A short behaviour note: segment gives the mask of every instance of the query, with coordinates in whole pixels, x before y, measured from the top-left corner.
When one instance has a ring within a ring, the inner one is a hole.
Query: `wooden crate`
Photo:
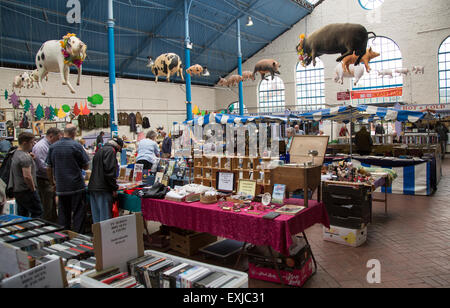
[[[185,234],[186,232],[181,233],[172,230],[170,233],[170,248],[184,255],[188,256],[192,256],[196,254],[200,249],[209,244],[217,241],[217,237],[206,233],[200,233],[194,232]]]

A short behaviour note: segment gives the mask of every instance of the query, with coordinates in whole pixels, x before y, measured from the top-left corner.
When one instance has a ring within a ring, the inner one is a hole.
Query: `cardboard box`
[[[330,226],[330,229],[323,227],[323,238],[324,240],[348,246],[355,247],[361,246],[367,239],[367,226],[361,229],[351,229],[340,227],[334,226]]]
[[[311,256],[306,262],[304,266],[300,269],[293,269],[292,271],[280,270],[280,273],[283,279],[283,282],[289,286],[302,287],[306,282],[312,275],[314,267]],[[250,261],[249,264],[249,278],[254,279],[266,281],[276,283],[281,283],[278,275],[276,270],[272,268],[258,266]]]
[[[170,231],[170,248],[187,256],[191,256],[196,254],[199,250],[201,248],[213,242],[217,241],[217,237],[206,233],[200,233],[194,232],[190,234],[181,234],[175,230]]]

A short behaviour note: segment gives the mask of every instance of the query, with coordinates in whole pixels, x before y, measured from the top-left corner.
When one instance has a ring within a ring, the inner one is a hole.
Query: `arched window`
[[[438,56],[438,61],[439,83],[439,98],[440,98],[439,102],[444,104],[446,103],[450,103],[450,36],[444,40],[439,49]]]
[[[261,80],[259,87],[259,91],[258,112],[262,113],[265,112],[285,112],[285,88],[283,80],[277,76],[272,80],[271,76],[266,76],[267,80]]]
[[[384,0],[359,0],[359,5],[360,3],[361,7],[367,10],[370,10],[375,9],[382,5],[384,2]]]
[[[299,62],[296,69],[296,92],[297,98],[296,103],[297,111],[306,112],[318,110],[325,108],[325,90],[324,67],[323,63],[320,59],[316,58],[316,66],[314,67],[312,63],[306,68]]]
[[[364,76],[360,80],[356,86],[353,86],[353,90],[371,90],[391,88],[403,87],[403,74],[395,73],[395,69],[399,69],[403,67],[403,64],[401,52],[397,44],[392,40],[386,37],[378,37],[375,39],[369,39],[368,48],[371,47],[375,52],[380,53],[379,57],[373,59],[370,63],[371,71],[370,73],[364,72]],[[358,104],[381,103],[398,102],[402,97],[381,97],[379,98],[371,98],[355,100]],[[392,72],[392,78],[386,75],[384,76],[380,75],[379,72]]]

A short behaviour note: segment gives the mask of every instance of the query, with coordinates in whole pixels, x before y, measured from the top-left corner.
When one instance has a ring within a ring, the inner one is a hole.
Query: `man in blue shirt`
[[[171,157],[172,145],[172,139],[169,137],[168,137],[166,132],[162,130],[161,134],[164,139],[163,138],[162,149],[162,157],[165,158],[169,158]]]
[[[155,141],[157,134],[153,131],[149,131],[146,136],[146,139],[139,142],[138,149],[138,155],[136,159],[136,164],[144,164],[144,170],[151,169],[153,165],[156,161],[157,157],[160,157],[159,148],[158,144]]]
[[[86,195],[84,178],[82,175],[82,170],[89,170],[89,158],[81,144],[74,140],[77,132],[77,127],[69,123],[64,130],[64,138],[50,146],[46,163],[48,167],[47,171],[51,185],[56,185],[56,193],[59,199],[58,206],[58,223],[66,228],[66,230],[71,230],[78,233],[84,233],[84,228],[86,217]]]
[[[60,140],[62,133],[58,128],[52,127],[47,131],[46,136],[39,141],[33,148],[33,153],[35,157],[37,184],[39,194],[43,207],[43,214],[42,218],[45,220],[56,223],[57,221],[57,215],[55,197],[55,187],[50,184],[47,173],[47,166],[46,161],[50,146]]]

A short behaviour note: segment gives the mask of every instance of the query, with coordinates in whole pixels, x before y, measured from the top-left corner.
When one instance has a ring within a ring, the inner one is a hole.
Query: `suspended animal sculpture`
[[[398,68],[400,69],[395,69],[395,73],[402,74],[406,76],[410,73],[410,70],[407,68]]]
[[[160,76],[166,76],[169,83],[170,81],[170,77],[176,74],[181,77],[184,82],[182,67],[182,62],[179,56],[173,53],[167,53],[161,55],[153,62],[151,57],[148,58],[149,60],[147,67],[149,67],[156,78],[155,82],[157,83]]]
[[[250,71],[245,71],[242,73],[243,81],[251,80],[255,81],[255,79],[256,79],[254,74]]]
[[[375,33],[367,31],[365,27],[359,24],[353,24],[347,23],[343,24],[335,23],[326,26],[316,31],[307,37],[303,33],[300,37],[300,42],[296,48],[303,66],[308,66],[312,61],[314,66],[317,64],[315,58],[325,54],[336,54],[340,53],[342,55],[335,61],[340,62],[346,57],[354,53],[359,57],[354,64],[358,65],[366,52],[368,42],[370,33],[376,37]]]
[[[349,71],[344,71],[344,66],[342,63],[338,63],[335,70],[336,74],[335,78],[335,82],[342,84],[343,84],[343,79],[346,78],[355,78],[354,86],[355,85],[356,86],[359,81],[365,73],[365,69],[364,65],[361,65],[361,64],[357,66],[353,65],[354,64],[349,65]]]
[[[192,75],[196,75],[200,76],[203,73],[204,69],[201,65],[197,64],[190,67],[186,70],[186,73],[192,76]]]
[[[369,48],[364,55],[361,60],[364,64],[366,68],[367,73],[370,73],[371,69],[369,65],[369,61],[381,55],[378,53],[373,51],[372,48]],[[346,57],[342,60],[345,72],[349,72],[349,65],[354,64],[355,64],[358,58],[359,57],[354,54],[351,55]]]
[[[228,86],[228,80],[223,78],[220,78],[219,83],[218,81],[218,86]]]
[[[412,71],[413,72],[416,74],[418,74],[419,73],[424,74],[424,66],[413,66]]]
[[[378,71],[378,76],[383,76],[381,77],[390,76],[390,78],[393,78],[393,73],[392,69],[386,69],[384,70]]]
[[[75,34],[67,34],[61,41],[53,40],[45,42],[41,47],[36,56],[37,76],[37,82],[41,91],[42,95],[45,95],[46,93],[42,85],[42,79],[47,76],[48,72],[59,72],[61,75],[62,84],[67,85],[72,94],[76,92],[70,83],[69,78],[70,67],[75,66],[78,71],[77,85],[79,86],[80,84],[82,69],[82,65],[87,55],[86,53],[87,47]]]
[[[254,77],[259,72],[263,80],[268,80],[265,78],[265,74],[271,74],[273,80],[275,76],[275,74],[280,74],[279,69],[281,66],[276,60],[272,59],[263,59],[256,63],[255,68],[253,73]]]
[[[36,68],[31,74],[31,88],[34,88],[34,83],[39,81],[39,72]],[[48,83],[48,71],[43,77]]]
[[[21,74],[17,76],[16,75],[12,84],[12,90],[14,93],[16,88],[19,89],[19,94],[21,91],[21,89],[25,87],[30,88],[30,87],[32,83],[30,76],[27,72],[25,72]]]
[[[228,86],[235,86],[240,83],[239,82],[243,80],[243,77],[239,75],[232,75],[228,80]]]

